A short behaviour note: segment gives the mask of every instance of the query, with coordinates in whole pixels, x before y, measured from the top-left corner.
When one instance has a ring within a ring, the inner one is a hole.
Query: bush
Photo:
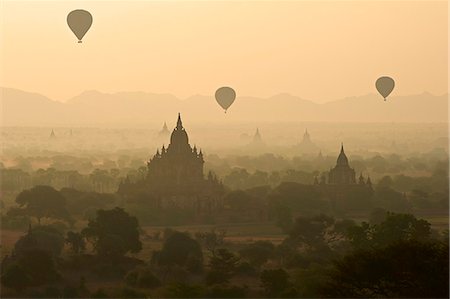
[[[150,269],[141,267],[139,267],[129,272],[128,273],[125,277],[125,282],[129,285],[135,287],[152,289],[153,288],[159,287],[161,284],[160,280],[154,275]]]
[[[205,297],[208,298],[244,298],[246,295],[246,290],[247,289],[236,286],[226,287],[219,286],[215,286],[210,289],[207,292]]]
[[[109,298],[109,296],[105,293],[103,289],[99,288],[96,292],[92,293],[90,297],[93,298]]]
[[[47,251],[36,249],[26,251],[19,257],[17,261],[10,264],[3,271],[1,278],[1,282],[4,286],[15,289],[17,291],[32,286],[38,286],[56,281],[59,277],[58,273],[56,271],[54,261]]]
[[[246,262],[242,262],[237,266],[236,270],[236,274],[245,275],[251,276],[256,275],[257,271],[256,270],[250,263]]]
[[[275,246],[271,242],[267,241],[258,241],[253,243],[249,244],[240,251],[240,255],[247,260],[255,267],[259,267],[268,261],[268,259],[273,258],[275,250]]]
[[[288,274],[285,270],[281,269],[275,269],[273,270],[265,270],[261,273],[261,277],[260,277],[262,285],[264,288],[267,295],[272,296],[276,296],[282,292],[289,287]]]
[[[123,287],[121,294],[121,298],[147,298],[147,296],[145,293],[141,292],[138,291],[131,288],[129,288],[125,287],[124,289]]]
[[[154,258],[160,266],[174,266],[176,265],[184,268],[192,273],[198,273],[202,271],[203,261],[203,254],[200,246],[198,242],[190,237],[188,234],[179,232],[171,232],[165,241],[162,250],[154,256]],[[165,231],[164,235],[166,235]]]
[[[56,228],[49,226],[37,226],[29,230],[28,234],[22,237],[16,242],[15,246],[14,251],[18,256],[22,255],[26,251],[36,249],[40,249],[46,251],[54,257],[59,256],[64,246],[64,240],[63,236]]]
[[[166,296],[169,298],[204,298],[204,290],[202,286],[194,285],[190,285],[182,283],[178,283],[176,284],[170,285],[167,289]]]
[[[23,267],[16,263],[8,265],[1,277],[1,283],[5,286],[14,289],[18,291],[27,287],[30,286],[32,279],[28,274],[23,268]]]

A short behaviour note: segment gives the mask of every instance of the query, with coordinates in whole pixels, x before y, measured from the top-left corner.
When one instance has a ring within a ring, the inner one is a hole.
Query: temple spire
[[[260,131],[259,133],[259,128],[257,128],[255,133],[254,138],[256,140],[260,140],[261,138]]]
[[[180,113],[178,113],[178,117],[176,129],[179,130],[181,130],[183,127]]]
[[[341,150],[337,160],[337,165],[346,166],[348,166],[348,159],[344,151],[343,143],[341,143]]]

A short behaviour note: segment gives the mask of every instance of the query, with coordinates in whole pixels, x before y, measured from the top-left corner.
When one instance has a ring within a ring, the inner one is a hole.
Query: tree
[[[167,298],[204,298],[204,293],[205,291],[203,287],[199,285],[190,285],[183,283],[174,283],[176,284],[169,285],[165,294]]]
[[[211,288],[207,290],[206,294],[201,297],[206,298],[245,298],[246,292],[246,288],[244,287],[232,286],[226,286],[216,285]]]
[[[229,279],[234,275],[240,259],[235,254],[228,250],[224,248],[217,249],[216,255],[211,257],[209,263],[210,271],[207,276],[206,279],[207,284],[228,283]]]
[[[325,249],[337,242],[344,240],[348,228],[354,225],[354,222],[350,220],[345,220],[337,221],[332,217],[322,214],[311,217],[298,217],[292,227],[289,233],[288,241],[307,250],[318,250]]]
[[[290,208],[281,204],[275,204],[271,210],[271,212],[275,218],[276,224],[279,227],[286,233],[290,231],[293,223],[291,210]]]
[[[80,233],[69,231],[66,236],[65,243],[69,244],[73,253],[75,254],[79,254],[79,253],[84,251],[85,249],[85,243],[83,235]]]
[[[46,251],[37,249],[28,251],[19,259],[19,263],[26,271],[32,278],[32,280],[35,285],[39,285],[43,284],[57,280],[59,276],[57,272],[55,263],[53,257]]]
[[[6,268],[2,275],[1,280],[2,284],[8,287],[18,290],[18,289],[30,286],[38,286],[56,281],[59,277],[59,275],[56,270],[55,263],[49,252],[41,249],[34,248],[24,252],[12,263],[6,266]]]
[[[188,234],[180,232],[172,232],[165,241],[162,249],[157,255],[157,264],[164,266],[172,266],[176,265],[186,269],[191,272],[199,272],[202,270],[203,258],[203,254],[200,246],[198,242],[190,237]]]
[[[384,248],[359,250],[351,253],[336,262],[333,269],[329,274],[329,279],[322,291],[324,296],[353,298],[360,297],[383,297],[392,298],[396,297],[417,298],[448,298],[449,294],[448,282],[449,278],[449,255],[448,244],[437,242],[420,242],[407,240],[394,243]]]
[[[239,252],[241,257],[242,257],[249,261],[251,265],[258,267],[262,265],[267,262],[267,260],[274,256],[275,248],[272,242],[266,241],[257,241],[250,244],[245,247]]]
[[[309,213],[310,214],[316,214],[329,208],[329,203],[323,200],[323,195],[315,186],[311,185],[301,184],[293,182],[283,182],[268,195],[269,207],[271,215],[281,215],[282,217],[288,214],[285,210],[288,209],[293,214],[300,211],[303,214]],[[277,210],[281,207],[281,211]]]
[[[379,204],[384,208],[391,211],[400,212],[406,212],[410,210],[411,206],[407,199],[405,195],[391,188],[387,187],[377,187],[374,197],[375,203]]]
[[[49,186],[38,185],[28,190],[24,190],[17,196],[16,201],[24,214],[37,218],[39,225],[42,218],[51,218],[71,221],[70,216],[66,209],[66,201],[60,192]]]
[[[224,239],[226,235],[226,231],[222,230],[218,232],[214,229],[212,231],[208,232],[199,232],[195,234],[196,238],[205,248],[205,249],[209,251],[211,255],[215,256],[216,249],[224,244]]]
[[[386,219],[387,213],[388,212],[384,209],[380,208],[376,208],[372,210],[369,216],[369,223],[373,225],[374,224],[378,224],[382,222]]]
[[[362,248],[381,247],[389,245],[398,241],[414,240],[423,241],[428,240],[431,236],[431,225],[425,220],[416,218],[410,214],[402,214],[390,213],[388,212],[384,221],[378,224],[370,224],[366,222],[350,227],[347,231],[347,235],[352,244],[356,248]]]
[[[98,210],[97,213],[96,218],[89,221],[88,226],[81,232],[85,237],[93,243],[94,249],[100,257],[117,258],[122,256],[129,252],[135,253],[140,251],[142,248],[142,244],[139,238],[139,225],[136,217],[131,216],[121,208],[116,207],[116,208],[109,210]]]
[[[25,252],[36,249],[44,250],[54,257],[58,257],[61,253],[64,245],[64,239],[62,234],[58,230],[53,227],[49,226],[38,226],[31,229],[31,227],[26,235],[20,238],[16,243],[14,247],[14,254],[21,257]]]
[[[269,269],[262,272],[260,277],[261,283],[267,295],[271,297],[274,296],[278,296],[281,292],[289,287],[289,278],[288,274],[285,270],[281,269]]]
[[[16,290],[16,292],[27,287],[31,284],[31,279],[22,266],[16,263],[14,263],[7,266],[3,273],[1,277],[1,283],[5,286]]]
[[[128,273],[125,277],[125,282],[129,285],[134,287],[143,288],[148,288],[152,289],[160,286],[161,284],[160,280],[156,277],[150,269],[146,267],[136,267],[138,268],[134,269]]]
[[[377,185],[377,189],[390,189],[392,187],[393,183],[393,181],[391,177],[389,176],[385,176],[379,180]]]

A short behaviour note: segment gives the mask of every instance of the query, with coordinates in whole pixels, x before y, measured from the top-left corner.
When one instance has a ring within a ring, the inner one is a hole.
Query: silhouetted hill
[[[75,124],[84,125],[107,124],[131,124],[170,121],[177,112],[183,112],[185,121],[192,122],[219,122],[223,121],[256,122],[296,121],[367,122],[448,122],[448,95],[436,96],[426,93],[416,95],[391,97],[385,102],[376,94],[345,98],[323,104],[319,104],[287,94],[280,94],[267,98],[245,97],[238,97],[226,115],[217,104],[213,96],[195,95],[183,100],[169,94],[157,94],[141,92],[122,92],[111,94],[94,91],[86,91],[64,103],[52,100],[41,95],[8,88],[1,88],[1,103],[3,111],[2,125],[6,126],[23,125],[60,125]]]

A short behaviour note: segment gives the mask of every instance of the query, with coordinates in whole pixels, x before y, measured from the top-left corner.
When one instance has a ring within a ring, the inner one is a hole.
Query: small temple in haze
[[[165,121],[163,127],[160,132],[159,130],[158,137],[163,138],[165,138],[169,136],[170,134],[170,130],[169,132],[168,127]]]
[[[299,149],[301,153],[311,154],[312,153],[317,153],[319,150],[318,146],[311,140],[311,137],[308,131],[308,129],[305,129],[305,132],[304,132],[302,141],[299,143],[297,148]]]
[[[248,143],[247,147],[252,150],[265,149],[266,145],[261,135],[259,128],[257,128],[253,137],[249,144]]]

